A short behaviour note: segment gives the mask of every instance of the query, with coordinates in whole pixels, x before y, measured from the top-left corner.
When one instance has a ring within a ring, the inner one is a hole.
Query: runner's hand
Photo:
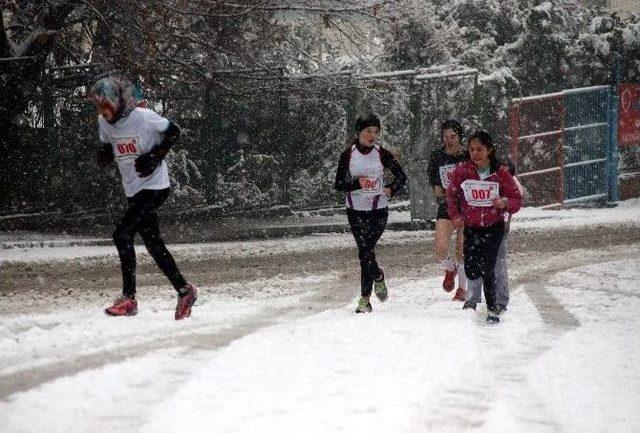
[[[114,156],[111,144],[102,143],[97,149],[96,160],[99,167],[105,167],[114,161]]]
[[[440,186],[435,186],[434,189],[434,194],[436,198],[446,197],[445,196],[445,189]]]
[[[492,204],[495,208],[500,209],[505,209],[507,206],[507,199],[504,197],[496,197],[492,202]]]
[[[142,155],[135,160],[135,169],[140,177],[146,177],[152,174],[162,159],[152,153],[148,153]]]
[[[458,217],[454,219],[453,218],[452,223],[456,229],[462,228],[464,226],[464,222],[462,218],[463,217]]]
[[[392,196],[392,192],[391,188],[387,187],[388,188],[384,188],[384,192],[386,196],[386,197],[390,198]]]

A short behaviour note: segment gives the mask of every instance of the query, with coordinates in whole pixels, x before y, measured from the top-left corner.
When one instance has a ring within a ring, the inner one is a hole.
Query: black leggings
[[[171,189],[167,188],[162,190],[142,190],[132,197],[128,198],[129,206],[113,234],[113,238],[119,254],[121,265],[123,281],[123,296],[135,296],[136,288],[136,260],[134,246],[134,237],[136,232],[140,233],[146,247],[158,266],[170,281],[176,290],[186,285],[185,280],[178,269],[173,258],[167,249],[161,236],[159,230],[157,210],[167,199]]]
[[[377,264],[374,250],[375,246],[385,229],[388,218],[388,209],[384,208],[370,211],[358,211],[351,209],[347,209],[347,214],[350,227],[358,248],[358,254],[361,270],[361,295],[368,298],[371,295],[374,279],[379,278],[382,272]]]
[[[483,278],[484,293],[487,307],[490,311],[494,310],[496,306],[496,282],[494,270],[500,245],[504,234],[504,223],[498,223],[491,226],[485,227],[464,227],[464,266],[466,277],[470,280],[475,280],[479,278]]]

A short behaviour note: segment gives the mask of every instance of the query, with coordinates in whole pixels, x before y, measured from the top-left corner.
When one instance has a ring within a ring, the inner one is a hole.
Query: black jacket
[[[429,182],[432,188],[436,186],[442,187],[439,170],[441,166],[452,164],[458,164],[465,161],[469,161],[470,157],[468,152],[465,148],[460,154],[455,156],[449,155],[444,151],[444,146],[431,152],[427,169]]]

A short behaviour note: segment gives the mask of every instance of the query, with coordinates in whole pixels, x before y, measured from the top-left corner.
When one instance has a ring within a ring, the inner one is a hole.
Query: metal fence
[[[512,100],[509,111],[511,146],[511,156],[518,170],[518,176],[527,192],[528,204],[535,206],[572,203],[595,200],[617,200],[617,175],[615,127],[617,105],[613,91],[609,86],[595,86]]]

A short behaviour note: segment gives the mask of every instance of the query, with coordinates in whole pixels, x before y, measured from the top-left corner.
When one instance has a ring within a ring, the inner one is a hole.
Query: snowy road
[[[431,244],[430,233],[385,233],[378,253],[390,276],[391,298],[386,304],[374,303],[374,313],[366,316],[351,314],[357,284],[351,238],[341,235],[220,245],[177,246],[179,258],[195,263],[191,269],[200,281],[218,266],[217,281],[201,285],[202,295],[190,321],[170,321],[174,300],[149,277],[140,291],[141,308],[138,317],[114,319],[100,313],[115,280],[104,276],[114,264],[113,254],[96,247],[80,252],[52,248],[45,260],[34,258],[31,250],[6,254],[1,272],[12,276],[27,268],[44,279],[28,287],[5,281],[0,291],[0,429],[2,433],[123,431],[150,432],[296,432],[302,430],[313,432],[637,432],[640,428],[640,287],[640,206],[636,203],[629,209],[583,211],[579,218],[569,213],[517,224],[511,239],[510,271],[512,290],[511,306],[498,327],[484,324],[484,311],[463,311],[439,288],[440,280],[427,252]],[[80,266],[85,283],[92,278],[97,292],[76,296],[77,288],[68,293],[66,272]]]

